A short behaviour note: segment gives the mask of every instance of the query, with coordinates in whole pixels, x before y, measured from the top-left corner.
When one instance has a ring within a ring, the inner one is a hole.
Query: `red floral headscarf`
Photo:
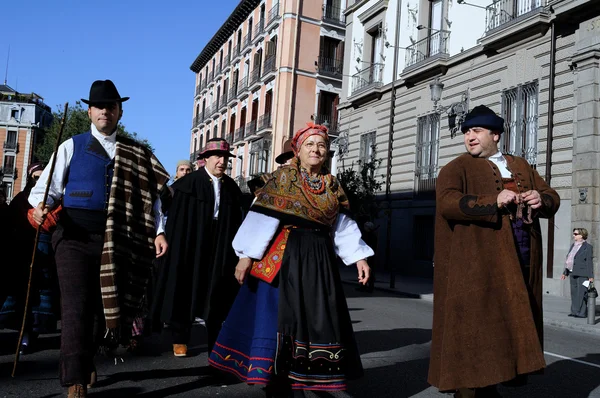
[[[313,135],[318,135],[324,138],[329,147],[329,137],[327,131],[328,131],[327,127],[309,122],[306,127],[296,132],[292,140],[292,149],[295,155],[297,155],[301,146],[305,140],[309,137]]]

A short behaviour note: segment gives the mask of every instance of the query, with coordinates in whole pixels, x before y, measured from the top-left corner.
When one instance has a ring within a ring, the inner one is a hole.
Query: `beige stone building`
[[[489,106],[506,119],[501,151],[525,157],[561,195],[561,209],[554,219],[542,224],[545,252],[545,292],[568,296],[568,284],[560,281],[573,227],[586,227],[590,232],[590,243],[600,248],[600,38],[600,8],[595,0],[474,0],[470,1],[422,0],[396,1],[361,0],[348,2],[346,13],[346,41],[353,44],[347,46],[344,74],[353,76],[345,80],[339,107],[341,116],[340,130],[349,143],[349,151],[341,162],[347,166],[358,159],[382,158],[381,171],[385,176],[385,191],[381,194],[382,203],[389,211],[382,212],[379,249],[380,269],[385,266],[397,274],[430,277],[433,272],[434,191],[438,170],[464,150],[460,122],[466,111],[480,104]],[[595,270],[600,271],[595,257]]]
[[[36,145],[41,142],[43,129],[52,123],[52,115],[50,107],[43,102],[43,98],[34,93],[28,94],[19,93],[5,84],[0,86],[0,138],[2,154],[0,169],[0,189],[4,190],[7,195],[8,200],[12,199],[15,195],[25,188],[26,182],[26,171],[28,166],[35,161],[34,156]]]
[[[241,0],[239,4],[202,50],[190,68],[197,75],[190,143],[191,159],[195,159],[209,138],[222,137],[232,144],[236,157],[231,159],[230,173],[244,189],[246,179],[274,169],[274,159],[281,151],[284,141],[310,120],[329,125],[332,132],[336,132],[338,119],[337,106],[341,92],[345,35],[344,0],[319,0],[309,1],[287,0]]]

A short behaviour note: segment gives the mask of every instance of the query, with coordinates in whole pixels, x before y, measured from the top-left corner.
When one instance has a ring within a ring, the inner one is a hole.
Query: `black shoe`
[[[570,313],[570,314],[567,315],[570,317],[575,317],[575,315]]]
[[[575,318],[587,318],[587,316],[573,315]]]

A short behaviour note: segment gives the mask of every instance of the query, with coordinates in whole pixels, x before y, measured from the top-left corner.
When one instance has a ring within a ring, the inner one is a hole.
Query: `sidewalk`
[[[600,304],[600,300],[597,298],[596,315],[596,325],[587,325],[587,319],[579,318],[573,318],[568,316],[571,304],[570,299],[557,296],[548,295],[544,295],[543,300],[543,323],[547,325],[574,330],[587,333],[595,334],[600,336],[600,317],[598,316]],[[414,277],[409,277],[396,275],[395,288],[390,288],[390,273],[377,272],[374,289],[407,297],[433,301],[433,279]],[[341,267],[340,271],[342,282],[348,284],[354,284],[358,286],[357,277],[357,272],[355,267]]]

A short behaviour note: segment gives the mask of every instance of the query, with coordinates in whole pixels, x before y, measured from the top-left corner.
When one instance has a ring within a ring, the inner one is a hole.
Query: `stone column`
[[[581,23],[576,34],[575,50],[572,60],[573,65],[576,69],[575,83],[574,87],[576,91],[576,115],[573,128],[574,132],[573,143],[572,228],[582,227],[587,229],[590,235],[588,242],[595,246],[596,252],[600,253],[600,85],[600,18],[595,18]],[[599,276],[598,254],[596,254],[594,260],[595,276]]]

